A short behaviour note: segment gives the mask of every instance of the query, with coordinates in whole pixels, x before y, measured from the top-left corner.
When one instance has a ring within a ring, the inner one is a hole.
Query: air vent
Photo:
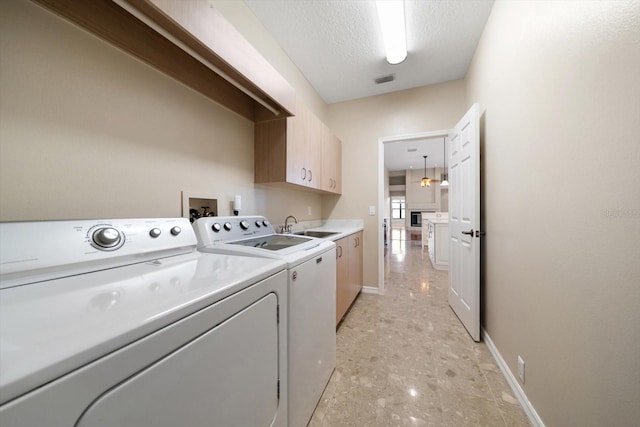
[[[380,84],[388,82],[395,80],[395,74],[390,74],[388,75],[379,77],[375,79],[374,78],[374,82],[377,84]]]
[[[417,148],[410,148],[406,151],[409,152],[417,152]]]

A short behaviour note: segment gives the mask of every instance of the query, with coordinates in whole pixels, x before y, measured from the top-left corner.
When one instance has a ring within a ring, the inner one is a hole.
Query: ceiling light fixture
[[[449,184],[447,179],[448,177],[448,173],[446,167],[446,160],[447,154],[446,149],[445,138],[443,138],[443,151],[444,163],[443,174],[443,179],[440,185],[443,187],[448,187]]]
[[[385,47],[387,61],[391,64],[398,64],[405,60],[407,56],[406,34],[405,21],[404,0],[376,0],[376,6],[379,20],[383,36]]]
[[[430,187],[430,180],[427,176],[426,171],[426,158],[429,156],[425,155],[424,156],[424,176],[421,181],[421,187]]]

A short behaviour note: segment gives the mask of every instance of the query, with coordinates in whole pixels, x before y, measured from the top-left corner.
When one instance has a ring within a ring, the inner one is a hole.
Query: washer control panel
[[[3,255],[3,261],[0,265],[0,288],[29,283],[28,272],[32,270],[45,271],[50,270],[50,274],[42,276],[49,278],[63,277],[56,274],[66,274],[67,270],[84,271],[106,262],[111,266],[124,265],[179,253],[188,253],[193,251],[197,243],[196,236],[187,218],[154,219],[67,220],[63,221],[44,221],[0,223],[0,251]]]
[[[275,234],[275,230],[268,220],[262,216],[232,216],[228,217],[203,217],[192,223],[199,241],[199,245],[208,245],[217,242],[233,241],[246,238],[263,236]]]

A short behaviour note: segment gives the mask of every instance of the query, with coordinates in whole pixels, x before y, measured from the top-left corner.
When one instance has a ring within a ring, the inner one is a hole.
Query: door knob
[[[474,230],[472,229],[469,231],[462,231],[461,233],[465,235],[470,235],[472,238],[474,235]]]

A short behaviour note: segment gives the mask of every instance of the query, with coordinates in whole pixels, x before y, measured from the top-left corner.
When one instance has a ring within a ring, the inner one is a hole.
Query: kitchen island
[[[429,258],[434,268],[440,270],[448,270],[449,248],[449,241],[448,218],[443,218],[439,219],[433,218],[423,220],[423,228],[426,232]]]

